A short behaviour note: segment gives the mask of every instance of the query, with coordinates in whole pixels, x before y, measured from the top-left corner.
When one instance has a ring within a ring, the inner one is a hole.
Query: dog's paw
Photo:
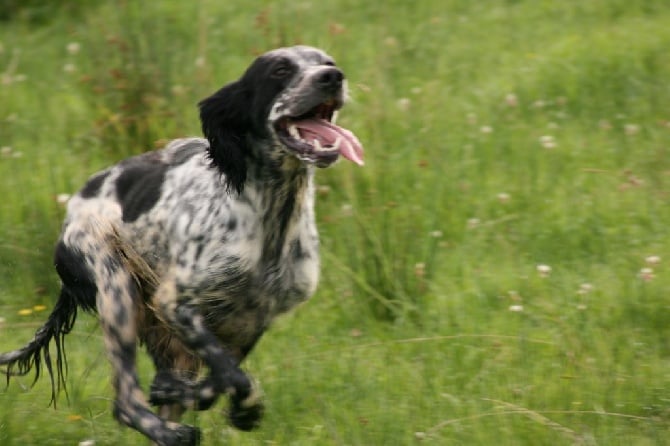
[[[254,406],[244,407],[238,404],[232,402],[229,411],[228,416],[231,423],[235,428],[245,431],[249,431],[258,428],[264,412],[264,404],[259,401]]]
[[[228,416],[232,425],[237,428],[244,431],[252,430],[258,427],[264,413],[264,405],[262,399],[262,392],[257,383],[253,383],[249,392],[243,399],[235,394],[231,395],[230,402],[230,407]]]
[[[168,372],[162,372],[157,374],[150,387],[149,400],[150,404],[156,406],[170,404],[181,403],[184,398],[185,383],[180,380]]]
[[[158,443],[162,446],[197,446],[200,444],[201,436],[200,430],[196,427],[188,425],[178,425],[177,427],[169,429],[169,432],[166,438]]]

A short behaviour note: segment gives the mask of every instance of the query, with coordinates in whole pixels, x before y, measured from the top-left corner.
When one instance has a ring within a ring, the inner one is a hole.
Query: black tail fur
[[[51,403],[56,404],[56,397],[61,388],[67,393],[65,382],[65,376],[67,372],[67,363],[64,342],[64,338],[72,329],[76,320],[78,307],[91,312],[95,310],[96,287],[90,277],[80,254],[75,250],[69,249],[61,240],[56,247],[54,259],[54,264],[63,284],[59,298],[47,321],[36,333],[33,339],[25,346],[17,350],[0,355],[0,366],[6,366],[0,373],[5,373],[7,377],[7,384],[12,376],[22,376],[28,374],[31,370],[35,369],[35,377],[33,384],[39,379],[43,364],[49,373],[52,386]],[[56,351],[55,369],[49,347],[53,339]]]
[[[63,288],[59,299],[45,324],[37,331],[33,339],[25,346],[17,350],[0,355],[0,366],[6,366],[5,370],[0,370],[7,375],[7,385],[11,376],[22,376],[28,374],[33,368],[35,372],[35,378],[33,384],[39,379],[43,364],[49,373],[52,387],[51,403],[56,404],[56,397],[62,387],[66,392],[65,377],[67,370],[66,354],[64,344],[64,337],[72,330],[77,314],[77,302],[69,293],[67,289]],[[49,347],[52,340],[54,341],[56,350],[55,369]]]

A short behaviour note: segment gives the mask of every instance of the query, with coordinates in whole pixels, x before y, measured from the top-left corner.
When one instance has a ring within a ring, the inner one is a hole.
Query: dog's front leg
[[[196,382],[190,383],[167,376],[157,376],[152,387],[151,403],[161,405],[177,403],[189,408],[200,409],[209,408],[222,392],[230,396],[231,405],[229,414],[232,425],[243,430],[250,430],[257,426],[263,413],[263,407],[258,390],[247,375],[239,368],[237,359],[223,347],[218,339],[205,324],[205,320],[197,304],[197,297],[191,294],[188,289],[179,286],[172,275],[168,274],[166,279],[162,281],[155,294],[155,302],[162,318],[173,328],[182,341],[189,349],[200,357],[210,370],[210,375]]]

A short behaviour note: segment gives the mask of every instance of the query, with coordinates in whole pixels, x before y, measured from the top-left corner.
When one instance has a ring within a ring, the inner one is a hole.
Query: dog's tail
[[[10,352],[0,354],[0,366],[5,366],[4,370],[0,369],[0,373],[5,373],[7,377],[7,385],[11,376],[24,376],[34,369],[35,373],[33,384],[39,379],[43,364],[49,373],[52,387],[51,403],[56,404],[56,397],[62,388],[67,392],[65,384],[65,375],[67,371],[66,354],[64,346],[64,337],[72,330],[77,314],[77,300],[67,288],[63,287],[59,299],[45,324],[38,329],[34,337],[28,344],[21,348]],[[49,347],[53,339],[55,346],[55,368]]]

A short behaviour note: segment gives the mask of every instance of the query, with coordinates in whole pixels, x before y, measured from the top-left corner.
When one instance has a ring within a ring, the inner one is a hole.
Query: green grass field
[[[670,4],[665,0],[435,0],[368,2],[350,0],[310,1],[68,1],[6,0],[0,7],[0,350],[12,350],[28,341],[54,305],[59,283],[50,261],[64,212],[63,195],[74,193],[91,173],[128,155],[151,149],[171,138],[200,134],[195,103],[225,83],[238,77],[258,52],[302,42],[327,49],[348,74],[352,100],[339,119],[357,134],[366,148],[366,167],[343,163],[318,174],[318,217],[323,249],[322,280],[315,298],[275,324],[244,365],[263,385],[268,410],[260,431],[240,433],[226,426],[223,402],[209,412],[190,414],[186,421],[203,429],[205,445],[670,445]],[[75,445],[91,439],[98,445],[148,444],[144,438],[112,420],[110,375],[95,318],[83,316],[67,339],[69,400],[61,393],[56,409],[47,407],[51,384],[44,378],[31,388],[31,376],[13,380],[0,393],[0,445]],[[141,380],[146,387],[153,375],[149,361],[143,358]]]

